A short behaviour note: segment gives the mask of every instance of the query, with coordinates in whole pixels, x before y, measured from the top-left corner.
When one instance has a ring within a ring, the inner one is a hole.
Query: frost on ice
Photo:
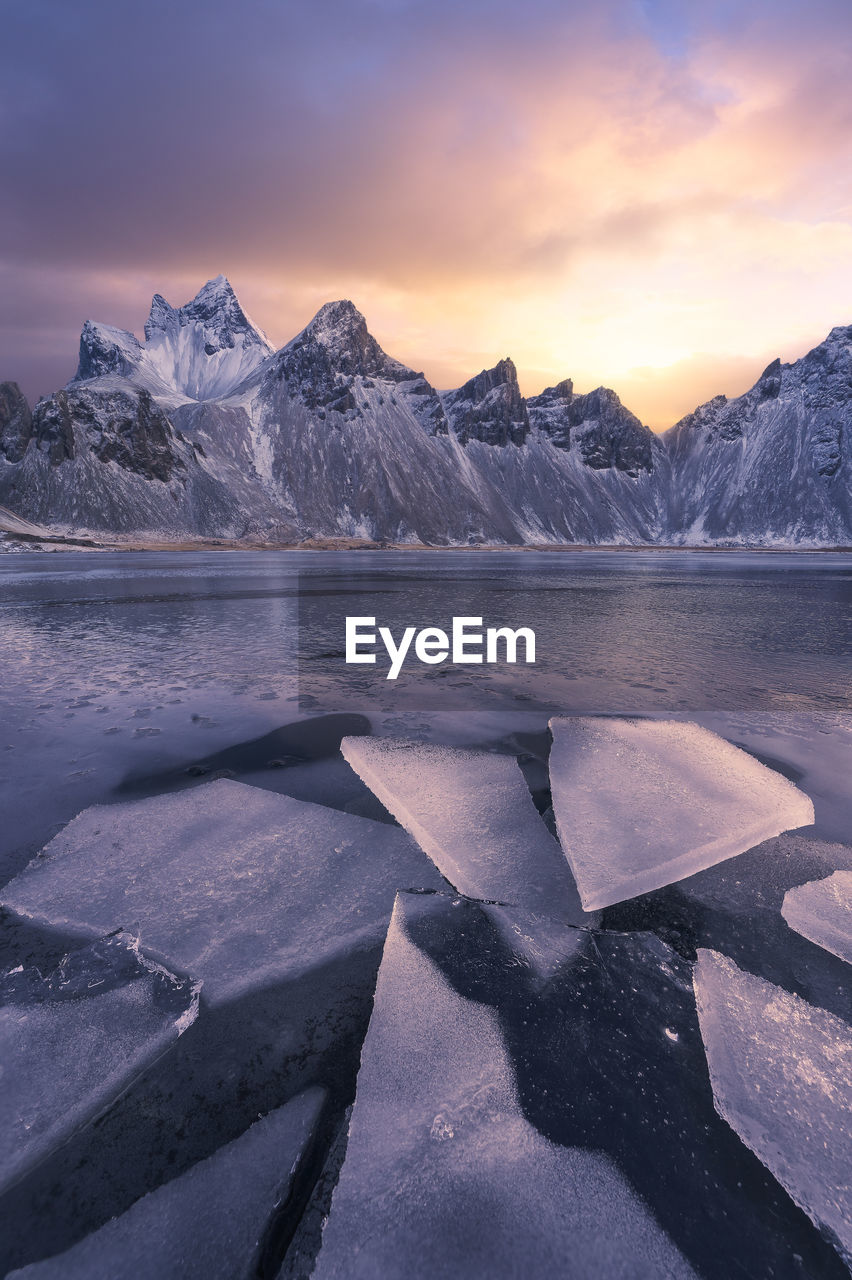
[[[138,1280],[146,1275],[161,1280],[251,1280],[260,1273],[258,1264],[262,1237],[274,1210],[286,1199],[293,1174],[310,1139],[323,1101],[323,1090],[313,1088],[253,1124],[245,1133],[167,1184],[140,1199],[125,1214],[111,1220],[64,1253],[11,1273],[15,1280]]]
[[[144,958],[133,940],[115,936],[69,953],[54,973],[45,978],[36,970],[19,968],[0,977],[0,1183],[4,1188],[29,1171],[86,1122],[101,1112],[195,1020],[198,1010],[198,988],[192,982],[178,979]]]
[[[119,927],[133,927],[148,950],[204,982],[204,1002],[211,1007],[286,976],[292,976],[357,946],[382,941],[398,885],[439,888],[443,883],[428,860],[400,829],[228,780],[219,780],[195,789],[131,803],[91,808],[78,815],[3,891],[1,903],[21,915],[49,923],[87,929],[99,935]]]
[[[814,881],[789,890],[784,897],[782,913],[789,926],[808,939],[846,961],[852,964],[852,871],[840,870],[825,879]]]
[[[393,739],[349,738],[342,740],[343,756],[378,798],[418,842],[453,887],[467,896],[510,903],[573,923],[584,922],[576,887],[561,851],[537,812],[515,757]]]
[[[574,873],[585,910],[604,907],[661,887],[705,869],[786,830],[814,822],[813,803],[794,784],[707,729],[691,723],[598,717],[554,718],[550,769],[554,808],[559,836]]]
[[[444,895],[399,894],[382,962],[373,1012],[362,1055],[345,1163],[331,1205],[315,1280],[349,1277],[511,1276],[628,1277],[634,1280],[699,1273],[707,1280],[788,1275],[791,1255],[801,1257],[801,1276],[836,1277],[846,1273],[834,1250],[714,1108],[688,962],[651,933],[598,931],[567,926],[515,909]]]
[[[599,1151],[557,1145],[541,1134],[525,1117],[498,1019],[493,1009],[459,995],[408,932],[451,908],[437,899],[399,895],[382,959],[372,1019],[363,1051],[346,1157],[325,1228],[314,1280],[452,1276],[575,1277],[606,1276],[610,1280],[675,1279],[695,1274],[611,1161]]]
[[[693,976],[700,1020],[717,1110],[813,1220],[830,1231],[848,1258],[852,1261],[852,1105],[852,1029],[846,1022],[773,984],[746,973],[721,954],[701,948]]]

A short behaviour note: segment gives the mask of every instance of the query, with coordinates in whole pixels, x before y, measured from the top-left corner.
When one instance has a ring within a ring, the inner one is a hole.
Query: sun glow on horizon
[[[51,390],[69,377],[81,323],[87,316],[139,332],[154,290],[180,303],[221,271],[276,346],[290,340],[326,300],[351,297],[385,349],[448,389],[511,354],[527,395],[570,376],[580,391],[607,384],[646,423],[661,430],[711,395],[743,392],[773,357],[796,358],[852,316],[852,24],[840,0],[816,0],[807,10],[786,0],[756,0],[747,6],[606,0],[594,7],[535,0],[521,10],[503,0],[330,1],[323,22],[304,4],[241,12],[212,0],[200,48],[194,0],[161,25],[128,9],[120,19],[131,56],[116,64],[110,43],[88,9],[72,31],[41,24],[22,7],[10,22],[8,78],[0,83],[20,121],[19,135],[2,153],[7,201],[0,215],[7,257],[0,259],[4,377],[18,378],[30,394]],[[206,81],[217,57],[232,66],[211,129]],[[152,103],[150,65],[163,58],[181,74],[163,77]]]

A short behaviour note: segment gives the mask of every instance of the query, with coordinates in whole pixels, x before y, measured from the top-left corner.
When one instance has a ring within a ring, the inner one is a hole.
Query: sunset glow
[[[587,10],[574,4],[420,3],[390,0],[247,6],[154,4],[132,11],[89,1],[64,21],[53,2],[8,12],[1,94],[6,127],[2,140],[2,369],[34,396],[66,381],[80,323],[89,316],[139,331],[154,290],[182,303],[210,276],[225,272],[248,310],[280,346],[329,298],[352,297],[384,347],[446,388],[511,354],[528,394],[569,375],[581,391],[605,382],[651,426],[663,428],[712,394],[742,392],[773,357],[794,358],[852,316],[852,88],[849,11],[843,5],[610,3]]]

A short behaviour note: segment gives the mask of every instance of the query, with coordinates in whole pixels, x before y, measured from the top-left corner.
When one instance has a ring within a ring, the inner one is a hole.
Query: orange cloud
[[[189,11],[154,4],[144,23],[126,15],[138,53],[114,67],[107,37],[66,32],[55,48],[43,29],[28,94],[15,84],[27,116],[16,148],[0,156],[7,181],[6,241],[16,250],[4,304],[10,309],[46,272],[66,283],[60,319],[47,320],[51,345],[66,333],[72,348],[84,313],[138,328],[154,288],[180,302],[222,270],[275,342],[285,342],[329,297],[352,296],[387,349],[447,387],[511,353],[528,392],[571,375],[580,389],[607,382],[651,425],[662,428],[714,391],[740,391],[774,353],[798,354],[852,315],[852,54],[848,12],[834,3],[726,6],[636,6],[617,0],[593,7],[539,0],[529,5],[389,1],[282,6],[274,15],[252,0],[238,25],[225,4],[208,4],[201,46]],[[210,67],[225,55],[230,74],[210,97]],[[108,89],[114,112],[97,109]],[[151,58],[167,62],[154,82]],[[16,343],[14,316],[5,329]]]

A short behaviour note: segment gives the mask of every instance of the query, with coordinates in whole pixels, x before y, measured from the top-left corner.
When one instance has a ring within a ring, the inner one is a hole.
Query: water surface
[[[62,824],[88,804],[116,800],[128,779],[184,770],[194,762],[308,716],[343,710],[367,715],[374,731],[457,742],[492,743],[514,732],[539,733],[551,714],[620,713],[694,718],[763,755],[804,785],[817,803],[818,835],[847,840],[852,818],[847,782],[852,761],[849,678],[852,658],[852,556],[831,553],[561,552],[379,552],[29,553],[0,557],[0,883],[11,877]],[[406,668],[397,683],[386,681],[383,668],[347,667],[342,660],[345,614],[369,614],[390,625],[448,625],[453,615],[483,616],[487,625],[532,626],[537,636],[536,666]],[[277,772],[275,788],[320,799],[322,760]],[[348,777],[346,765],[327,764],[327,787]]]

